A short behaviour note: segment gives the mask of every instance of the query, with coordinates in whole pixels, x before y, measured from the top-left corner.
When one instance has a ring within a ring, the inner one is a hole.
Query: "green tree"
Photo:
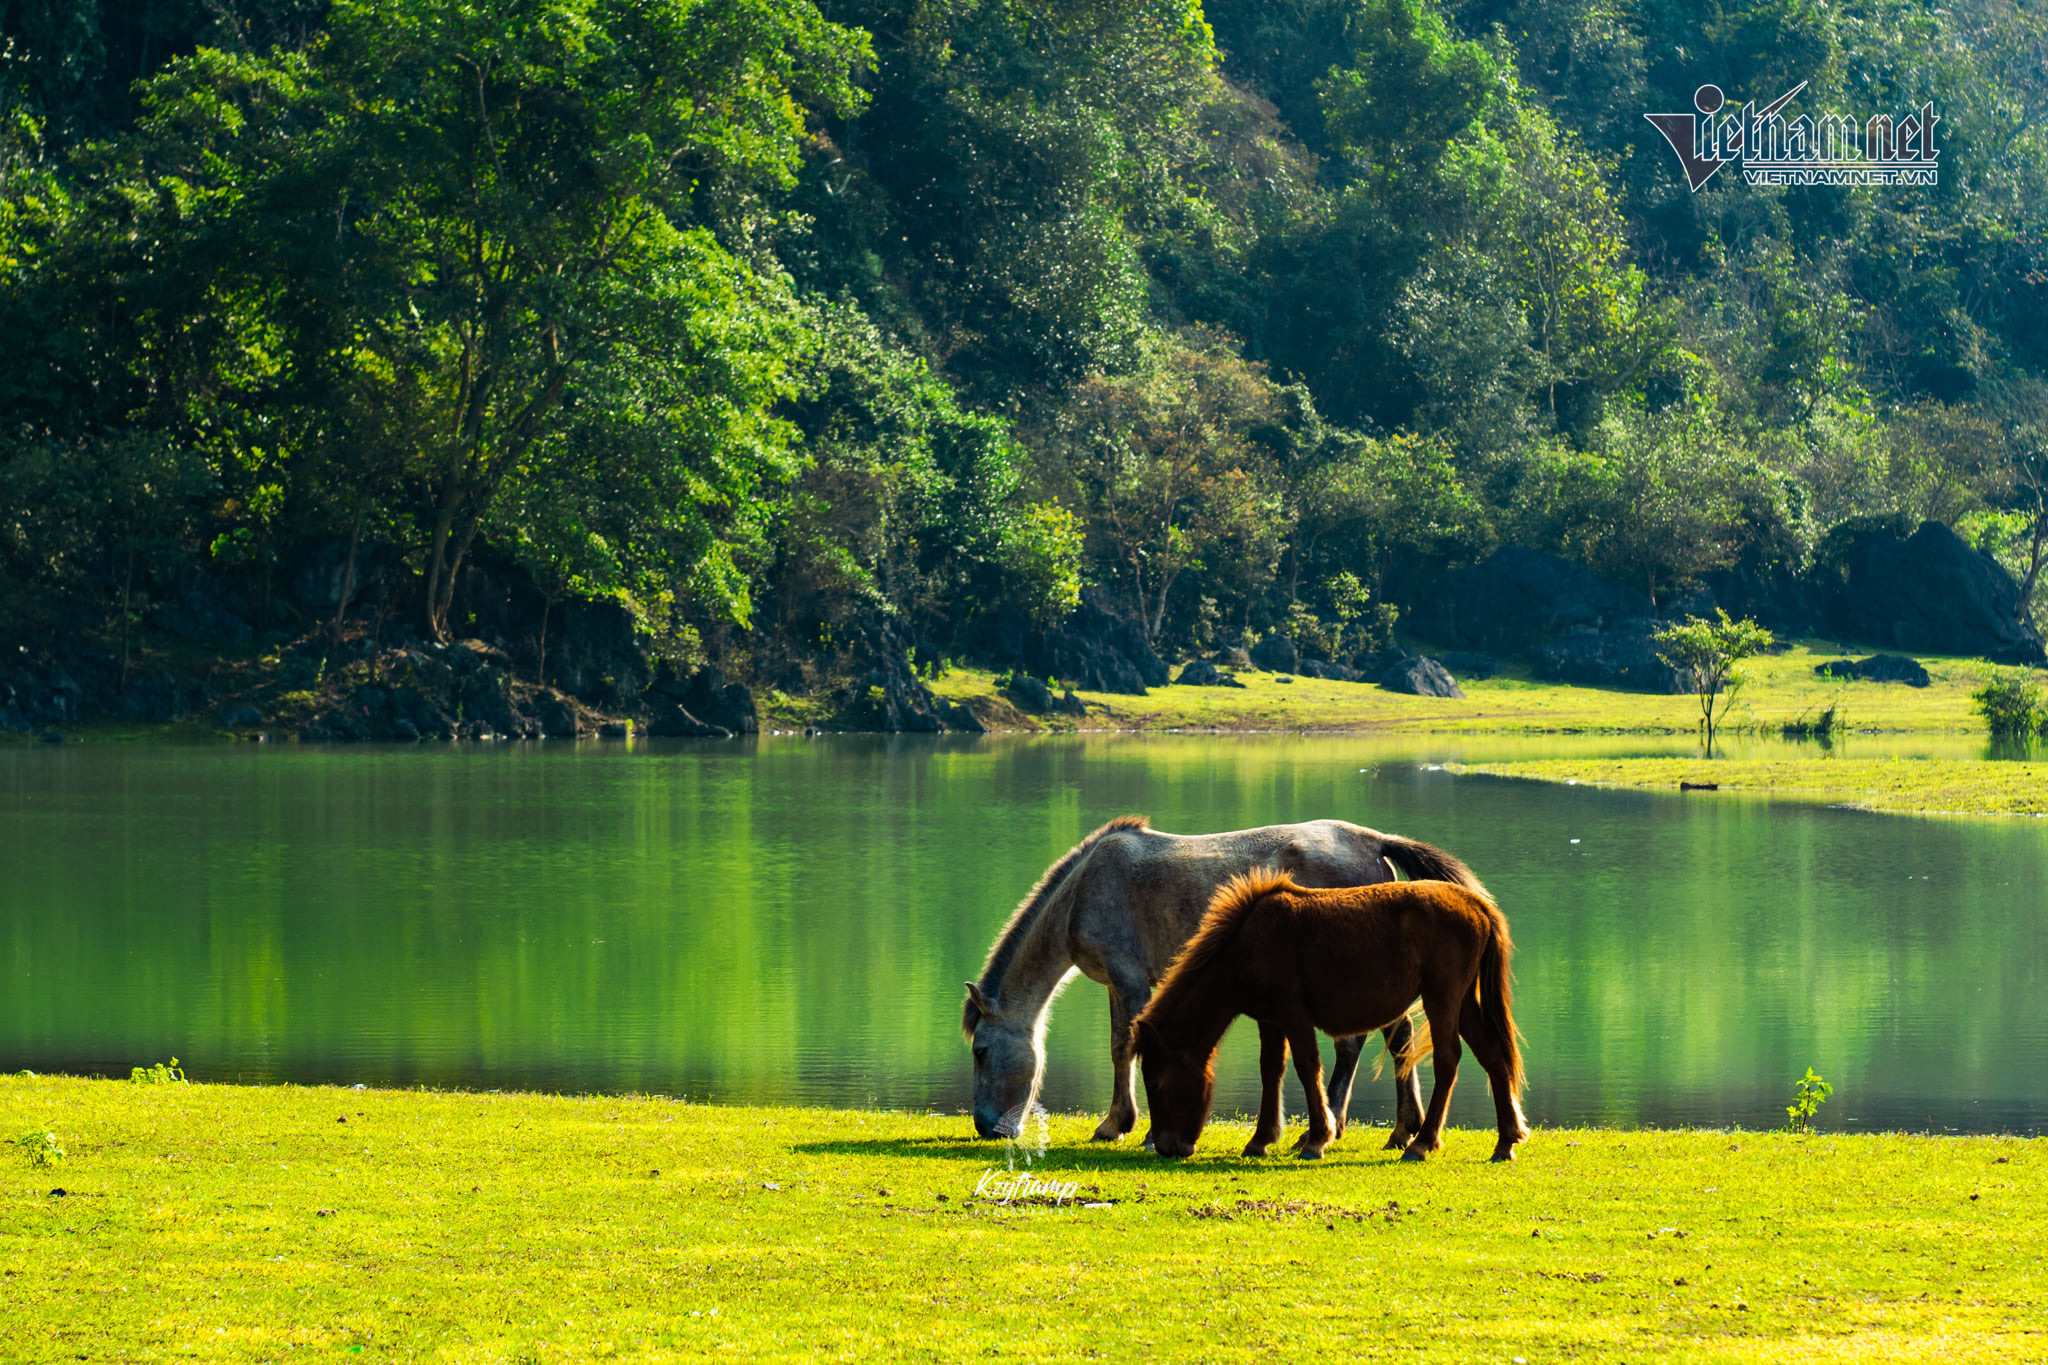
[[[746,607],[724,532],[761,476],[790,468],[793,430],[770,410],[793,391],[792,364],[808,343],[802,319],[773,278],[754,271],[719,241],[761,191],[789,184],[804,132],[804,105],[849,110],[863,43],[798,0],[670,0],[650,6],[599,0],[527,0],[485,11],[382,0],[341,0],[310,55],[250,59],[204,49],[149,83],[137,135],[115,146],[96,221],[101,240],[113,242],[123,221],[151,263],[153,334],[171,338],[161,349],[229,358],[204,367],[212,428],[291,400],[407,440],[407,484],[417,499],[428,630],[444,635],[459,566],[513,484],[527,484],[520,506],[558,477],[574,481],[595,438],[631,484],[665,489],[687,530],[695,579],[743,617]]]
[[[1769,649],[1775,642],[1771,633],[1748,618],[1732,621],[1725,610],[1717,608],[1718,621],[1689,617],[1651,635],[1661,659],[1684,672],[1701,708],[1700,726],[1708,756],[1712,755],[1717,726],[1739,690],[1741,676],[1737,666],[1741,661]]]
[[[1217,337],[1189,343],[1164,339],[1140,370],[1124,377],[1092,376],[1080,386],[1062,421],[1065,465],[1090,516],[1094,558],[1153,642],[1161,639],[1171,598],[1182,575],[1215,555],[1219,576],[1235,580],[1234,587],[1271,581],[1287,525],[1270,464],[1250,434],[1275,415],[1275,390],[1259,368],[1246,363]]]

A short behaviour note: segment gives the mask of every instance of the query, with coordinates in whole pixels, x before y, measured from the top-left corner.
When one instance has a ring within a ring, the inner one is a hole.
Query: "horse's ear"
[[[1000,1012],[993,1001],[989,1000],[976,982],[968,981],[966,985],[968,1005],[982,1018],[992,1020],[1000,1016]]]
[[[1140,1019],[1132,1021],[1129,1034],[1129,1045],[1131,1053],[1134,1057],[1142,1056],[1145,1050],[1147,1035],[1156,1039],[1156,1032],[1147,1021]]]

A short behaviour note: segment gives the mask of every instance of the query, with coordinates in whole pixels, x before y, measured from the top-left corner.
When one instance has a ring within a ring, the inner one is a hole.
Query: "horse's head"
[[[968,982],[961,1026],[974,1052],[974,1124],[980,1137],[1017,1137],[1016,1125],[1036,1097],[1043,1071],[1043,1047],[1036,1020],[1014,1018],[1003,1013],[975,982]]]
[[[1138,1058],[1146,1094],[1146,1107],[1151,1123],[1151,1141],[1157,1154],[1167,1157],[1191,1156],[1212,1110],[1214,1084],[1213,1053],[1203,1058],[1194,1049],[1172,1046],[1148,1020],[1140,1019],[1132,1024],[1132,1049]]]

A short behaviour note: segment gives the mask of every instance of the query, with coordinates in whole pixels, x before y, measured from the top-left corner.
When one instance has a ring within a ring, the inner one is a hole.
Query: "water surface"
[[[2038,908],[2048,877],[2048,829],[2041,822],[1880,816],[1737,797],[1598,791],[1444,774],[1445,760],[1684,751],[1684,741],[1601,738],[1106,735],[1075,737],[875,737],[406,749],[62,747],[0,750],[0,1068],[114,1074],[176,1053],[202,1079],[653,1091],[720,1100],[961,1109],[969,1093],[958,1000],[1005,916],[1048,863],[1100,822],[1133,811],[1179,833],[1336,816],[1441,844],[1467,859],[1501,899],[1519,946],[1517,1012],[1528,1041],[1530,1115],[1543,1123],[1774,1124],[1807,1065],[1836,1084],[1824,1127],[2037,1131],[2048,1117],[2048,934]],[[1046,1100],[1056,1108],[1097,1109],[1107,1103],[1107,1011],[1100,988],[1079,981],[1055,1009]],[[1221,1060],[1220,1108],[1255,1107],[1254,1030],[1240,1026]],[[1482,1076],[1468,1066],[1455,1120],[1490,1124]],[[1355,1115],[1384,1117],[1387,1087],[1362,1082]]]

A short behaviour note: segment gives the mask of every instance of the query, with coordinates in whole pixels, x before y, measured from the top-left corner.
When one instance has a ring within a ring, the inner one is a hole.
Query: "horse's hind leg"
[[[1335,1038],[1334,1063],[1328,1085],[1329,1102],[1333,1117],[1336,1136],[1341,1137],[1347,1123],[1349,1104],[1356,1074],[1366,1039],[1364,1035],[1352,1035]]]
[[[1404,1148],[1420,1129],[1423,1121],[1423,1114],[1418,1080],[1414,1071],[1402,1076],[1399,1061],[1414,1039],[1415,1029],[1410,1017],[1406,1013],[1382,1030],[1383,1039],[1395,1065],[1396,1114],[1393,1130],[1384,1146],[1386,1150]]]
[[[1497,1127],[1497,1145],[1491,1159],[1498,1162],[1514,1160],[1514,1148],[1530,1135],[1518,1099],[1510,1087],[1507,1056],[1498,1038],[1485,1019],[1477,995],[1467,996],[1460,1015],[1460,1036],[1470,1045],[1475,1058],[1486,1072],[1496,1109]]]
[[[1429,1106],[1419,1131],[1404,1151],[1403,1160],[1421,1161],[1442,1145],[1441,1134],[1454,1088],[1462,1051],[1458,1040],[1459,996],[1437,991],[1435,996],[1425,992],[1424,1007],[1435,1045],[1433,1055],[1433,1084]]]
[[[1249,1157],[1264,1157],[1273,1142],[1279,1139],[1284,1129],[1282,1086],[1287,1057],[1287,1037],[1279,1025],[1262,1021],[1259,1026],[1261,1046],[1261,1106],[1255,1130],[1242,1155]]]
[[[1131,1022],[1149,1000],[1149,991],[1143,987],[1124,990],[1114,978],[1108,989],[1112,1035],[1112,1061],[1113,1095],[1110,1110],[1091,1137],[1098,1141],[1118,1141],[1136,1126],[1137,1114],[1133,1080],[1134,1060],[1130,1035]]]
[[[1287,1043],[1293,1050],[1296,1069],[1304,1089],[1308,1108],[1308,1130],[1296,1145],[1296,1150],[1302,1159],[1319,1159],[1330,1141],[1336,1136],[1324,1084],[1317,1033],[1312,1023],[1302,1021],[1287,1030]]]

